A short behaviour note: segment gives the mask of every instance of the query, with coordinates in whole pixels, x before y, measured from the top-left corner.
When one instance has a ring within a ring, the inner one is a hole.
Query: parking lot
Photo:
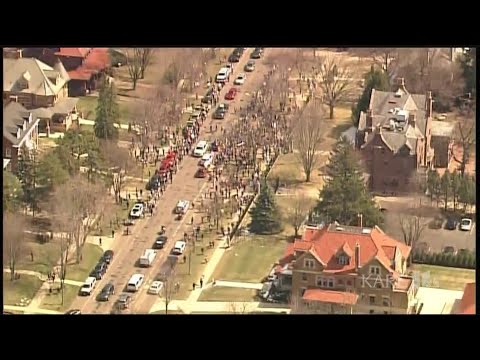
[[[476,247],[475,242],[476,223],[473,224],[471,231],[460,231],[458,227],[454,230],[449,230],[445,229],[446,217],[440,229],[434,229],[426,227],[419,242],[426,242],[430,247],[432,252],[441,252],[445,246],[454,246],[457,250],[462,249],[475,250]],[[407,209],[412,203],[412,199],[390,198],[379,198],[378,202],[381,207],[387,209],[384,213],[385,215],[385,222],[383,229],[387,234],[403,242],[403,236],[399,221],[399,215]],[[440,214],[440,210],[433,207],[424,212],[432,215],[421,219],[426,222],[432,222],[436,214]]]

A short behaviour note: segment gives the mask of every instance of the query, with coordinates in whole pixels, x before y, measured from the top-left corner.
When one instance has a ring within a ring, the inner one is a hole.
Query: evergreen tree
[[[376,69],[373,65],[369,72],[364,75],[365,82],[364,83],[364,90],[362,94],[358,100],[357,104],[352,106],[352,120],[355,126],[358,126],[359,118],[361,111],[365,112],[367,111],[370,100],[372,89],[383,91],[388,91],[390,88],[388,74],[380,69]]]
[[[255,202],[255,206],[250,211],[251,221],[249,225],[249,228],[252,233],[259,234],[275,234],[281,232],[283,229],[280,213],[273,194],[266,182],[264,181],[261,185],[260,193]]]
[[[3,208],[4,212],[9,211],[13,212],[17,210],[21,207],[21,203],[24,196],[23,193],[22,185],[17,177],[9,171],[3,170]]]
[[[327,221],[336,221],[346,225],[359,225],[359,214],[362,214],[363,220],[363,226],[371,226],[383,224],[383,217],[379,209],[376,205],[371,194],[367,189],[363,179],[361,170],[353,149],[346,138],[342,137],[337,143],[336,147],[327,167],[327,173],[329,177],[320,193],[320,199],[315,211],[327,217]]]
[[[109,140],[118,138],[118,129],[114,125],[118,120],[119,114],[117,98],[115,86],[109,83],[105,76],[99,90],[99,95],[96,110],[96,117],[94,127],[94,132],[97,137],[102,139]]]
[[[435,170],[431,171],[428,172],[427,183],[427,188],[429,192],[431,200],[432,202],[434,195],[437,199],[437,205],[438,203],[438,194],[440,181],[440,177],[438,172],[435,168]]]
[[[459,60],[461,67],[463,71],[463,75],[465,82],[465,93],[471,93],[474,97],[476,93],[476,49],[469,49]]]
[[[37,174],[38,158],[37,153],[35,149],[30,150],[24,145],[21,149],[18,164],[18,177],[22,185],[23,191],[23,202],[31,208],[33,217],[35,216],[35,211],[38,210],[38,200],[36,182],[37,184]]]
[[[448,203],[450,192],[450,186],[451,188],[450,181],[450,174],[448,168],[442,176],[440,182],[440,186],[445,206],[445,211],[447,211],[448,207]]]
[[[40,196],[45,197],[53,191],[54,187],[63,184],[68,180],[69,174],[67,169],[63,165],[56,152],[50,152],[44,155],[38,165],[38,173],[37,180],[39,187],[40,192]]]
[[[460,187],[461,175],[455,170],[451,175],[450,180],[451,193],[453,201],[454,210],[455,212],[457,208],[458,196],[459,189]]]

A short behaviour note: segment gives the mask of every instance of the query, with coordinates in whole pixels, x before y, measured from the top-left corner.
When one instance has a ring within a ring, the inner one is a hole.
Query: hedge
[[[451,254],[439,253],[435,253],[415,252],[412,259],[414,264],[415,263],[445,266],[450,267],[454,267],[472,269],[476,269],[476,257],[474,252],[469,252],[455,255]]]

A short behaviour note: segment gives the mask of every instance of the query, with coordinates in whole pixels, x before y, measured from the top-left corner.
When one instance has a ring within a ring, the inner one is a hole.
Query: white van
[[[196,148],[194,149],[193,156],[197,157],[201,157],[204,155],[208,148],[208,142],[203,140],[198,142]]]
[[[88,277],[85,282],[82,286],[80,290],[80,295],[85,296],[86,296],[90,295],[95,287],[97,281],[95,277]]]
[[[152,249],[146,249],[144,253],[140,258],[139,261],[139,265],[142,267],[147,267],[151,266],[156,256],[156,251]]]
[[[182,241],[177,241],[175,244],[173,249],[172,252],[175,255],[182,255],[185,250],[186,246],[186,242]]]
[[[126,290],[130,292],[134,292],[138,291],[143,283],[144,277],[144,275],[142,274],[134,274],[130,279],[127,284],[127,286]]]
[[[220,69],[216,76],[216,82],[219,83],[224,83],[226,82],[230,72],[228,68],[227,68],[224,67]]]
[[[185,214],[188,210],[190,202],[185,200],[179,200],[175,208],[175,213],[178,214]]]

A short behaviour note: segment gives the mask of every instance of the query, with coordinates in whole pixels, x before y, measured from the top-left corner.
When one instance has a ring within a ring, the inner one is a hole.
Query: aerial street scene
[[[37,48],[3,48],[3,314],[102,315],[277,314],[372,314],[376,315],[475,314],[476,224],[476,48],[254,48]]]

